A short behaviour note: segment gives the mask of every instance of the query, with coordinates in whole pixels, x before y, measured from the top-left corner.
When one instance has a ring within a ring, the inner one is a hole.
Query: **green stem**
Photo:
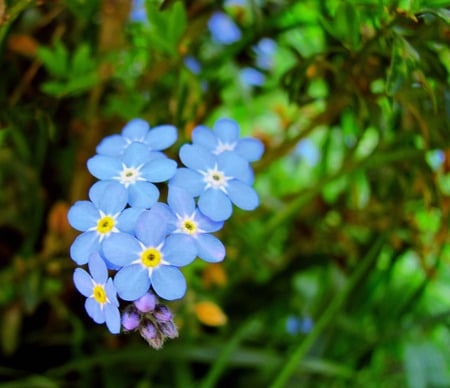
[[[314,344],[324,331],[334,323],[337,315],[344,306],[347,298],[354,289],[357,284],[361,281],[373,264],[376,259],[384,241],[384,235],[380,235],[357,267],[344,288],[331,303],[327,309],[317,322],[308,336],[294,350],[270,387],[271,388],[283,388],[289,378],[299,366],[300,363]]]

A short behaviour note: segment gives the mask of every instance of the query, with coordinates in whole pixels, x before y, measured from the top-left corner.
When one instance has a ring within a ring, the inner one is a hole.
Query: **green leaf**
[[[54,49],[42,46],[38,48],[37,54],[38,58],[42,61],[44,66],[50,74],[56,77],[62,78],[67,77],[68,73],[68,53],[66,49],[62,44],[63,43],[57,42]]]
[[[360,42],[360,27],[361,25],[360,20],[359,13],[356,6],[345,1],[338,6],[333,24],[333,28],[335,36],[342,40],[349,48],[356,49]]]
[[[421,14],[428,13],[432,14],[442,19],[445,23],[450,24],[450,10],[445,8],[431,9],[433,8],[424,8],[426,9],[421,9],[419,13]]]
[[[81,44],[76,50],[72,57],[70,69],[71,69],[71,76],[82,75],[87,72],[91,72],[95,68],[95,64],[92,58],[90,47],[86,44]]]

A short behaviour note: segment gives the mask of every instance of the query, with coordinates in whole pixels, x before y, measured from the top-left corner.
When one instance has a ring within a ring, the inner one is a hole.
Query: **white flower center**
[[[127,167],[127,166],[123,164],[123,168],[120,174],[117,178],[121,184],[125,185],[126,189],[130,185],[135,183],[136,181],[141,180],[146,180],[140,176],[140,170],[142,167],[142,165],[139,166],[135,168],[136,167]]]
[[[234,151],[235,148],[237,144],[236,142],[232,143],[224,143],[219,139],[216,147],[212,152],[213,154],[218,155],[223,152],[226,151]]]
[[[222,171],[218,170],[217,165],[215,165],[213,169],[208,169],[206,172],[202,171],[198,171],[203,175],[203,179],[206,184],[205,190],[209,188],[219,189],[226,193],[227,193],[226,188],[228,184],[227,181],[233,178],[231,177],[227,177]]]

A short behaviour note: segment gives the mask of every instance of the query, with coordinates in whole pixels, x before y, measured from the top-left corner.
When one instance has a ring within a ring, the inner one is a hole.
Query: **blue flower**
[[[295,148],[294,152],[294,156],[301,160],[305,160],[308,165],[312,167],[318,164],[321,158],[320,151],[316,144],[312,140],[305,138],[298,142]]]
[[[187,68],[194,74],[197,75],[201,72],[202,68],[200,62],[195,58],[191,56],[186,56],[184,59],[184,63]]]
[[[264,145],[260,140],[253,138],[240,138],[240,129],[238,124],[233,120],[225,118],[221,118],[214,122],[213,131],[204,126],[199,126],[193,129],[192,140],[193,144],[201,145],[217,156],[218,155],[226,151],[233,151],[248,161],[253,162],[258,160],[261,158],[264,151]]]
[[[75,285],[79,292],[87,298],[85,302],[85,308],[88,314],[96,323],[101,324],[106,322],[107,327],[111,333],[116,334],[120,332],[121,322],[121,316],[118,308],[119,304],[117,299],[116,292],[112,279],[108,277],[108,271],[105,263],[98,253],[95,253],[90,256],[88,264],[90,274],[81,268],[76,268],[73,275],[73,280]]]
[[[164,299],[171,300],[182,298],[186,290],[186,282],[183,275],[178,267],[186,265],[194,260],[196,252],[191,246],[180,246],[172,235],[167,236],[167,218],[147,210],[143,212],[136,222],[135,237],[126,233],[116,233],[104,242],[103,251],[106,259],[115,265],[121,267],[115,275],[114,282],[120,297],[125,300],[134,301],[143,296],[152,287],[155,293]]]
[[[187,168],[180,168],[168,183],[185,189],[194,197],[199,196],[198,207],[203,214],[215,221],[225,221],[232,215],[232,203],[244,210],[254,210],[259,204],[259,199],[255,190],[250,186],[253,182],[253,172],[248,162],[237,154],[233,152],[223,152],[216,156],[200,145],[192,144],[184,144],[180,150],[180,159]]]
[[[277,48],[277,43],[273,39],[267,38],[262,38],[253,48],[254,53],[255,51],[256,57],[256,64],[260,69],[269,70],[273,67],[273,58]]]
[[[265,75],[259,71],[253,68],[249,67],[244,67],[246,68],[241,69],[239,73],[241,81],[244,86],[261,86],[264,84],[265,80]]]
[[[162,212],[167,214],[168,219],[169,233],[173,233],[173,239],[181,246],[191,246],[195,249],[196,255],[205,261],[214,263],[222,261],[225,256],[225,248],[221,241],[216,237],[210,234],[219,230],[223,227],[223,221],[216,222],[203,215],[196,207],[193,197],[184,189],[170,185],[168,195],[168,206],[159,202],[150,210],[153,212]]]
[[[156,153],[161,156],[165,156],[162,152],[158,152],[169,147],[174,144],[177,138],[177,129],[172,125],[162,125],[151,128],[145,120],[137,118],[128,122],[123,129],[121,135],[116,134],[105,137],[96,148],[97,154],[108,156],[122,156],[129,145],[135,142],[142,143],[147,146],[148,150]]]
[[[127,147],[122,157],[114,157],[102,155],[96,155],[88,160],[87,164],[88,168],[92,175],[101,180],[115,180],[121,183],[128,192],[128,202],[132,207],[149,208],[158,200],[160,194],[158,188],[152,183],[162,182],[168,180],[174,175],[177,166],[175,161],[165,157],[155,156],[149,152],[147,147],[143,144],[134,142]]]
[[[231,44],[241,39],[241,31],[230,17],[226,14],[219,11],[215,11],[212,15],[208,22],[208,26],[210,31],[212,35],[212,39],[217,43],[226,45]]]
[[[89,197],[91,201],[78,201],[69,209],[68,216],[68,221],[72,227],[84,233],[78,235],[71,246],[70,251],[71,258],[80,265],[87,263],[89,258],[92,253],[100,251],[103,242],[113,234],[120,231],[125,232],[133,232],[136,221],[142,210],[133,208],[125,209],[128,196],[125,188],[115,181],[105,182],[101,181],[94,184],[89,191]]]
[[[148,20],[145,5],[145,1],[143,0],[133,0],[131,9],[130,16],[129,15],[131,21],[141,23],[148,23]]]

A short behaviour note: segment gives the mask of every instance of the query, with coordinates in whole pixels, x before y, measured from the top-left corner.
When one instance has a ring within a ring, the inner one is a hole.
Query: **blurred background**
[[[302,0],[181,1],[161,0],[0,0],[0,387],[450,387],[450,250],[449,239],[450,175],[449,2],[438,0]],[[191,129],[200,124],[211,126],[218,117],[229,117],[240,123],[242,135],[258,137],[265,143],[265,155],[253,165],[261,204],[254,212],[235,211],[218,235],[228,252],[222,264],[208,264],[199,260],[183,270],[189,287],[185,298],[169,303],[179,329],[179,338],[167,341],[161,350],[154,350],[136,333],[113,335],[86,315],[83,296],[73,287],[72,276],[75,264],[69,257],[69,247],[78,233],[67,224],[67,210],[76,200],[84,200],[94,179],[85,166],[102,137],[119,132],[129,119],[140,117],[152,125],[173,124],[178,128],[178,142],[166,152],[176,160],[180,144],[190,141]]]

